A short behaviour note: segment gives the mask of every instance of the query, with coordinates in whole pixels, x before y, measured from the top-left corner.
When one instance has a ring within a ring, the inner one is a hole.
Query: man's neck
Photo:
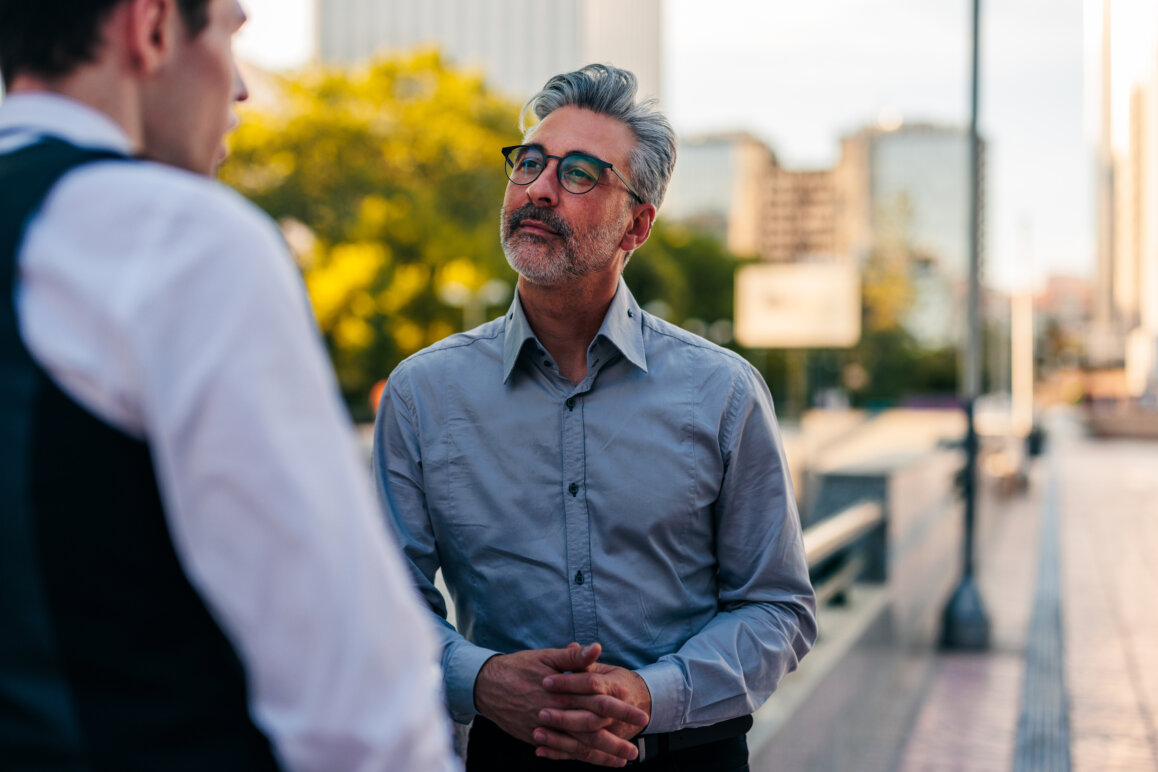
[[[96,65],[88,65],[80,68],[69,75],[58,78],[48,79],[28,74],[20,74],[14,77],[9,94],[30,93],[51,94],[67,98],[88,106],[104,114],[121,128],[128,137],[132,147],[136,150],[142,146],[143,130],[139,94],[132,84],[123,80],[111,77]]]
[[[547,287],[532,285],[520,277],[518,284],[520,302],[529,323],[536,336],[555,361],[561,374],[576,385],[587,376],[587,348],[599,331],[618,286],[618,273],[613,276],[591,277],[561,286]]]

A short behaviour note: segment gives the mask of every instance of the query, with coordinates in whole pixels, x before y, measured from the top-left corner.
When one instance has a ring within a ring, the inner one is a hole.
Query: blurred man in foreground
[[[440,567],[455,602],[459,630],[442,621],[443,666],[451,713],[460,723],[474,719],[467,752],[467,770],[567,770],[556,758],[622,767],[629,759],[650,770],[746,771],[749,717],[809,649],[815,637],[814,606],[794,499],[770,395],[758,373],[738,356],[643,312],[620,276],[628,258],[647,239],[675,162],[675,137],[665,117],[635,100],[636,78],[624,70],[594,65],[552,79],[527,105],[540,120],[518,145],[503,149],[509,183],[501,213],[501,237],[508,261],[519,274],[516,297],[507,315],[466,333],[451,337],[407,359],[390,375],[379,410],[374,455],[379,484],[420,587],[441,618],[447,608],[433,581]]]
[[[3,767],[28,770],[180,769],[453,770],[441,705],[433,636],[384,529],[294,267],[273,222],[206,176],[220,160],[234,102],[246,96],[232,56],[232,37],[245,18],[237,0],[0,0],[0,67],[8,96],[0,106],[0,579],[0,755]],[[131,158],[139,153],[171,166]]]

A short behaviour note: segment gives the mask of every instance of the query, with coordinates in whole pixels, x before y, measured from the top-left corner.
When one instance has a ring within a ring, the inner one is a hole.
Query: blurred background
[[[505,183],[498,148],[516,142],[518,108],[549,76],[596,60],[630,68],[673,121],[682,142],[677,169],[653,236],[627,267],[626,280],[647,310],[741,353],[763,372],[777,403],[822,609],[818,647],[759,714],[752,736],[755,769],[1158,769],[1158,618],[1144,588],[1156,585],[1158,401],[1158,11],[1153,0],[1003,0],[985,3],[979,28],[977,390],[966,389],[970,255],[972,3],[962,0],[712,0],[246,0],[250,20],[237,40],[251,94],[221,177],[278,219],[300,264],[350,412],[368,426],[377,389],[400,359],[448,335],[496,316],[510,303],[514,277],[500,252],[497,217]],[[976,571],[981,644],[965,655],[945,645],[950,593]],[[962,407],[974,396],[979,448],[970,454]],[[977,458],[975,487],[961,463]]]
[[[358,419],[370,419],[369,392],[403,357],[450,333],[498,314],[509,301],[513,282],[495,237],[503,179],[496,149],[517,139],[517,109],[550,75],[598,60],[628,67],[672,119],[681,139],[680,160],[654,236],[627,269],[628,281],[648,310],[746,355],[764,372],[787,422],[816,406],[879,407],[954,403],[961,379],[968,272],[970,9],[968,2],[818,0],[804,5],[733,0],[557,0],[249,0],[250,20],[238,40],[252,95],[223,177],[281,221],[303,269],[349,405]],[[1155,106],[1154,8],[1149,0],[1102,2],[1002,0],[982,16],[980,75],[982,382],[991,420],[1012,420],[1016,348],[1030,362],[1039,400],[1152,402],[1158,320],[1158,235],[1150,225],[1158,161],[1151,151]],[[1017,315],[1019,297],[1033,311]]]

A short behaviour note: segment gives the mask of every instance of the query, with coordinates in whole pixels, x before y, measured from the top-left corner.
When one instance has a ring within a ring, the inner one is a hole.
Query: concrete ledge
[[[827,607],[818,619],[819,629],[817,642],[812,651],[802,660],[798,670],[786,677],[777,691],[754,715],[754,725],[748,736],[750,755],[756,757],[778,739],[784,728],[829,677],[838,669],[849,653],[865,636],[867,631],[882,620],[888,609],[888,592],[879,585],[857,585],[850,594],[850,603],[847,608]]]

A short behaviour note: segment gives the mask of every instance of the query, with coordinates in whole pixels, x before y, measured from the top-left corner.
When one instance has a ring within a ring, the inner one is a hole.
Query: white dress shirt
[[[253,720],[268,734],[283,765],[292,770],[454,770],[432,631],[384,525],[296,271],[275,225],[251,204],[214,181],[154,163],[93,162],[65,176],[31,222],[20,250],[16,299],[22,338],[39,364],[79,404],[125,433],[149,443],[177,554],[191,580],[246,665]],[[127,136],[104,115],[73,101],[44,94],[15,94],[0,104],[0,153],[50,135],[87,147],[130,151]]]

